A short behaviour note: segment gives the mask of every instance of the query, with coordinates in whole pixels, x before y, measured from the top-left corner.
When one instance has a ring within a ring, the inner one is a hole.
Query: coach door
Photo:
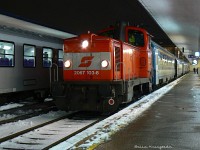
[[[114,79],[117,80],[122,79],[122,72],[121,74],[122,70],[121,72],[122,67],[123,63],[122,65],[121,58],[121,49],[120,45],[115,45],[114,48],[114,64],[113,62],[114,66]]]

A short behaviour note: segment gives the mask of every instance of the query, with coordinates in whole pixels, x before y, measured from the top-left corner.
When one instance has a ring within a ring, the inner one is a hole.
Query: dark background
[[[172,42],[154,20],[137,0],[56,0],[51,1],[45,0],[3,0],[0,4],[0,13],[6,15],[13,17],[30,22],[38,24],[59,30],[74,34],[86,33],[87,31],[96,32],[111,25],[113,25],[118,21],[127,21],[131,25],[138,25],[147,29],[149,33],[153,36],[153,40],[163,46],[175,46]]]

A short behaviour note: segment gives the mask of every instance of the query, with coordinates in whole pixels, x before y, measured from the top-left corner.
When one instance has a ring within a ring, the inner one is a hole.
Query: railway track
[[[94,124],[100,120],[99,117],[86,114],[84,115],[83,113],[77,112],[71,112],[55,111],[51,111],[51,112],[23,120],[19,120],[15,122],[5,123],[0,125],[0,149],[13,149],[11,150],[30,149],[35,150],[48,149],[53,146],[65,140]]]
[[[4,110],[0,111],[0,125],[19,120],[24,120],[24,119],[36,116],[40,114],[46,113],[52,110],[56,110],[56,108],[53,102],[46,102],[44,103],[36,103],[30,104],[15,108]]]

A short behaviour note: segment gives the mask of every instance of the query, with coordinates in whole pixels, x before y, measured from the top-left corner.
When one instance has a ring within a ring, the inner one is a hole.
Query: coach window
[[[63,50],[58,50],[58,65],[59,67],[63,67]]]
[[[13,67],[14,65],[14,43],[10,42],[8,42],[0,41],[0,66],[3,67]]]
[[[47,68],[52,66],[52,62],[53,50],[50,48],[43,48],[43,67],[47,67]]]
[[[36,47],[32,45],[30,45],[24,44],[24,67],[31,67],[29,68],[35,67],[36,53]]]

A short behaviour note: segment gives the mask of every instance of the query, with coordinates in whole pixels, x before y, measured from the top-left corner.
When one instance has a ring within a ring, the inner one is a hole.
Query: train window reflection
[[[53,50],[50,48],[43,48],[43,67],[47,67],[47,68],[52,66],[52,62]]]
[[[10,42],[0,41],[0,67],[13,67],[14,65],[14,43]]]
[[[35,63],[36,53],[36,47],[32,45],[28,45],[24,44],[24,67],[35,67]]]
[[[59,67],[63,67],[63,50],[58,50],[58,65]]]

